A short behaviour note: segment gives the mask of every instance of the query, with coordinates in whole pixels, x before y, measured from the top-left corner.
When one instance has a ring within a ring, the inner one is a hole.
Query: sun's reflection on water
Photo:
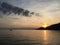
[[[43,37],[44,41],[43,45],[47,45],[47,30],[43,30]]]
[[[44,38],[45,42],[47,39],[47,32],[48,31],[44,30]]]

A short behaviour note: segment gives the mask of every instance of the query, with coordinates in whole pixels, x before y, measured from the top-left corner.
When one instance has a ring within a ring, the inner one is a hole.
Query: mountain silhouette
[[[45,29],[56,30],[60,30],[60,23],[56,24],[46,27],[48,28]]]
[[[36,29],[38,30],[45,30],[47,28],[41,27],[39,28]]]
[[[56,24],[54,24],[45,28],[43,27],[37,28],[37,30],[60,30],[60,23]]]

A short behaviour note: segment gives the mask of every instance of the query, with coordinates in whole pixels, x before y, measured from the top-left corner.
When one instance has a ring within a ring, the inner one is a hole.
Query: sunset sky
[[[38,13],[40,14],[38,15],[25,16],[21,15],[13,14],[13,13],[7,16],[7,14],[3,14],[0,10],[0,28],[3,27],[9,27],[22,28],[36,28],[40,27],[45,24],[50,25],[55,24],[60,22],[60,0],[0,0],[2,2],[7,2],[8,4],[22,8],[26,10],[30,10],[28,11]],[[12,17],[12,15],[13,15],[13,16]]]

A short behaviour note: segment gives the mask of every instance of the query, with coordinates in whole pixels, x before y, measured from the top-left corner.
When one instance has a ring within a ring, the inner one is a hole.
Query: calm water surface
[[[60,45],[60,31],[50,30],[11,30],[13,31],[7,30],[0,30],[0,45]]]

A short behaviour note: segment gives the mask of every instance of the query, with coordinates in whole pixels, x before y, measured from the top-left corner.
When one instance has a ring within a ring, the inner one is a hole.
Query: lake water
[[[60,45],[60,31],[50,30],[11,30],[13,31],[7,30],[0,30],[0,45]]]

